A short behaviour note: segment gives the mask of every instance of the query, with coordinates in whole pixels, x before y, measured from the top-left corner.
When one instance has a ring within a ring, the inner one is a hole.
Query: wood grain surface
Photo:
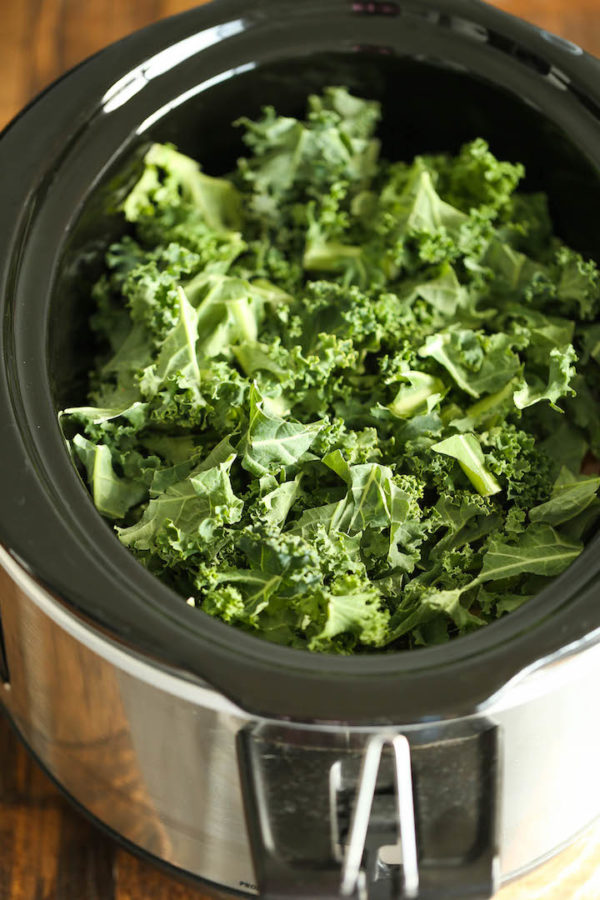
[[[125,852],[73,810],[22,747],[0,713],[0,900],[206,900],[202,892],[184,885]],[[188,0],[0,0],[0,126],[4,125],[35,94],[58,75],[107,44],[144,25],[196,5]],[[499,892],[497,900],[600,900],[600,825],[554,859]],[[496,5],[561,35],[600,55],[600,0],[497,0]]]

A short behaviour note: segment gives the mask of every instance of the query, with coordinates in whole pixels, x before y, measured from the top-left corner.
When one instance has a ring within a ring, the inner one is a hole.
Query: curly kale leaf
[[[140,176],[121,206],[128,233],[107,248],[104,273],[91,289],[93,331],[99,342],[87,399],[61,413],[60,424],[99,513],[114,524],[117,537],[149,571],[205,613],[272,642],[312,651],[342,654],[393,651],[441,643],[511,614],[574,561],[600,521],[598,461],[600,454],[600,279],[597,266],[554,236],[546,195],[519,192],[524,166],[497,159],[484,139],[469,142],[454,156],[443,153],[390,162],[380,157],[379,104],[334,86],[309,99],[305,117],[282,116],[268,107],[256,121],[240,120],[248,153],[231,175],[215,179],[172,146],[153,144],[145,155]]]

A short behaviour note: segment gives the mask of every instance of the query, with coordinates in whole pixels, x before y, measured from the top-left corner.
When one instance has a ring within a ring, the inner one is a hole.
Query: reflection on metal
[[[193,97],[227,80],[232,77],[251,70],[257,65],[253,62],[249,62],[218,74],[210,78],[204,80],[199,84],[191,88],[161,107],[151,115],[145,119],[137,129],[136,133],[141,134],[171,111],[186,102]]]
[[[245,26],[244,19],[237,19],[199,32],[177,42],[151,57],[114,83],[103,96],[101,103],[104,112],[109,113],[121,107],[132,97],[144,88],[147,83],[207,48],[242,32]]]
[[[393,749],[396,793],[396,805],[398,840],[402,848],[404,888],[404,897],[408,900],[418,897],[419,879],[412,783],[410,748],[407,738],[398,734],[394,735],[378,734],[369,739],[364,754],[350,832],[350,836],[342,867],[341,895],[352,896],[358,891],[360,896],[364,889],[364,881],[361,877],[361,866],[382,753],[385,745],[389,744]]]
[[[5,569],[17,574],[16,566],[0,547],[0,602],[13,683],[10,693],[0,699],[23,737],[54,778],[97,819],[154,857],[234,890],[255,881],[244,825],[239,781],[231,775],[236,771],[235,736],[246,719],[236,707],[214,691],[185,681],[137,659],[86,627],[23,574],[12,580]],[[16,583],[17,578],[27,585],[45,611]]]
[[[341,763],[338,759],[331,767],[329,775],[329,800],[331,831],[332,853],[334,859],[339,862],[343,862],[343,855],[341,847],[339,824],[337,810],[337,799],[342,787],[342,774]]]

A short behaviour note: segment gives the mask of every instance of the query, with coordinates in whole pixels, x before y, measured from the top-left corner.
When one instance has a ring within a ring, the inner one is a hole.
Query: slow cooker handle
[[[239,736],[238,750],[248,830],[260,897],[269,900],[305,900],[309,898],[369,900],[487,900],[497,888],[498,730],[493,723],[480,719],[399,730],[299,727],[287,724],[261,723],[247,727]]]

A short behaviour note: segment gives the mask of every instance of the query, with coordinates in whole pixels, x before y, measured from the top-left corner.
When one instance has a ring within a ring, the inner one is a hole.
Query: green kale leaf
[[[239,120],[247,153],[224,178],[205,174],[198,163],[170,145],[152,144],[140,162],[140,175],[121,205],[125,235],[107,247],[102,275],[90,288],[92,333],[98,341],[86,399],[76,398],[59,416],[67,445],[98,510],[141,564],[198,610],[263,639],[294,648],[337,654],[397,651],[438,644],[481,628],[518,609],[576,559],[600,522],[600,277],[597,266],[554,236],[547,195],[518,190],[526,171],[518,161],[499,160],[481,137],[452,154],[440,152],[400,161],[383,159],[377,133],[382,107],[337,86],[309,98],[305,116],[281,115],[268,106],[257,120]]]

